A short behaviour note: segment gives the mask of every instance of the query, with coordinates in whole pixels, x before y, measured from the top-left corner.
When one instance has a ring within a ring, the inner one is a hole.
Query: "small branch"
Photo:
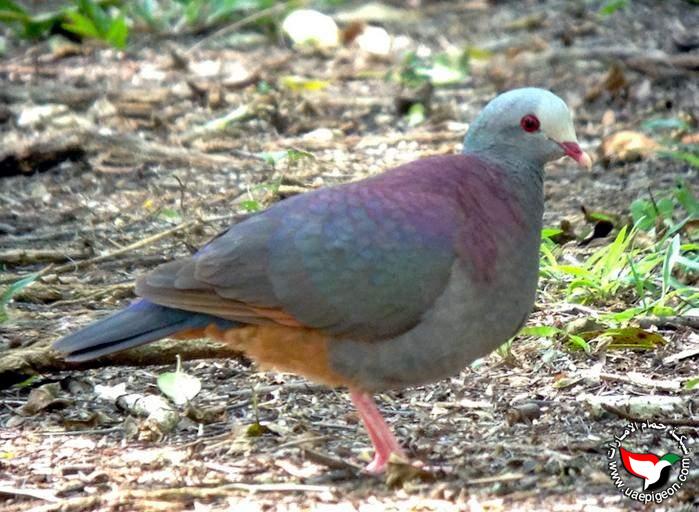
[[[601,407],[606,411],[619,417],[630,421],[639,422],[651,421],[660,422],[666,425],[675,426],[684,426],[699,427],[699,420],[687,418],[680,419],[664,418],[644,418],[630,414],[621,409],[608,404],[601,404]]]
[[[666,357],[662,361],[663,365],[671,365],[676,363],[684,359],[692,358],[699,355],[699,346],[695,346],[671,355]]]
[[[680,327],[689,327],[693,329],[699,329],[699,316],[670,316],[668,317],[644,317],[637,320],[640,327],[646,329],[652,326],[656,326],[662,328],[671,328],[676,329]]]
[[[53,502],[61,501],[53,492],[46,489],[40,489],[22,488],[7,486],[0,486],[0,495],[2,494],[12,496],[18,496],[38,499]]]
[[[333,457],[305,447],[302,452],[306,459],[317,464],[325,466],[331,469],[340,470],[348,470],[354,473],[358,474],[362,471],[361,467],[353,464],[343,459]]]
[[[0,251],[0,262],[15,264],[26,265],[41,262],[63,262],[67,260],[81,259],[88,256],[87,252],[83,250],[66,250],[44,249],[9,249],[11,250]]]
[[[606,373],[600,373],[599,377],[602,380],[610,382],[618,382],[635,385],[646,388],[658,389],[666,391],[679,391],[681,388],[681,382],[668,380],[652,379],[636,372],[630,372],[625,375]]]
[[[204,339],[199,340],[163,340],[98,359],[77,363],[66,362],[59,354],[51,349],[49,345],[50,340],[23,348],[16,348],[3,352],[0,358],[0,388],[4,388],[26,379],[32,375],[71,370],[79,370],[109,366],[141,366],[171,364],[179,353],[184,360],[223,358],[237,359],[241,357],[240,353],[228,345]]]
[[[43,436],[70,436],[93,435],[105,435],[116,432],[121,432],[125,429],[121,426],[117,426],[115,427],[111,427],[99,429],[70,430],[50,431],[41,431],[35,433]]]

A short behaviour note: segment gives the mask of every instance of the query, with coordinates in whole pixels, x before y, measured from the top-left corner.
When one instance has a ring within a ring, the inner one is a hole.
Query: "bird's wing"
[[[454,227],[462,210],[444,198],[436,198],[407,184],[405,189],[377,187],[366,181],[309,193],[288,199],[234,226],[206,246],[192,258],[165,264],[139,279],[136,293],[155,303],[175,308],[206,313],[227,319],[250,323],[274,323],[315,328],[332,335],[371,340],[394,336],[414,326],[446,286],[454,259]]]

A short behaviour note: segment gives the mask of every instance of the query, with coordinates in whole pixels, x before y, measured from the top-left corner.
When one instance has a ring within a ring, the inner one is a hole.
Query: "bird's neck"
[[[543,182],[544,174],[543,163],[535,162],[519,157],[518,151],[504,151],[500,148],[496,149],[491,147],[479,148],[471,148],[465,144],[463,154],[473,156],[503,170],[507,176],[507,180],[514,192],[519,191],[522,195],[526,196],[527,202],[536,199],[536,204],[540,201],[543,209]]]

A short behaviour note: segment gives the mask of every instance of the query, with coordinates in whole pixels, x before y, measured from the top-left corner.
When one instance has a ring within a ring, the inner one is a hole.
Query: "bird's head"
[[[590,157],[580,148],[576,135],[571,114],[567,106],[563,100],[549,91],[537,88],[522,88],[505,92],[490,101],[471,125],[464,142],[464,152],[484,153],[503,160],[526,162],[541,166],[548,162],[568,155],[581,165],[589,169],[592,163]]]

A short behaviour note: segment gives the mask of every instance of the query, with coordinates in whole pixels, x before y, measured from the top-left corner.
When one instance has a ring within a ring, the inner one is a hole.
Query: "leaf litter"
[[[169,41],[165,52],[142,45],[125,55],[103,47],[60,53],[39,45],[37,54],[9,45],[12,58],[2,61],[2,100],[10,106],[0,130],[0,247],[66,253],[82,258],[48,267],[42,260],[6,264],[0,276],[9,320],[0,326],[5,359],[21,348],[44,347],[53,339],[130,300],[129,283],[133,276],[201,245],[242,212],[259,209],[287,193],[356,179],[425,155],[458,151],[464,125],[496,91],[527,83],[555,88],[575,108],[582,142],[591,150],[609,135],[628,129],[670,149],[609,157],[609,167],[587,174],[565,163],[551,165],[546,186],[546,226],[566,224],[563,254],[580,261],[613,242],[623,224],[615,223],[610,235],[577,247],[586,222],[582,210],[630,215],[661,236],[678,226],[663,198],[678,204],[683,196],[658,197],[681,178],[691,190],[696,183],[695,117],[689,116],[699,99],[698,87],[682,73],[682,53],[665,47],[673,19],[690,20],[689,3],[608,5],[600,18],[551,0],[545,4],[440,3],[420,11],[372,4],[334,18],[380,24],[392,38],[391,52],[405,44],[419,57],[413,70],[420,80],[448,82],[415,94],[399,81],[407,63],[396,56],[363,58],[353,46],[332,53],[302,53],[280,46],[212,49],[203,44],[190,53],[193,41]],[[693,434],[698,370],[696,329],[678,319],[628,328],[610,324],[603,308],[628,308],[627,295],[617,296],[615,278],[632,272],[608,258],[597,266],[599,281],[578,282],[572,289],[595,299],[585,304],[568,302],[561,290],[545,279],[528,330],[503,349],[439,384],[379,395],[381,407],[408,451],[435,480],[431,482],[399,469],[390,483],[358,473],[370,444],[346,396],[286,375],[257,372],[242,360],[184,361],[184,373],[200,381],[202,389],[173,405],[159,395],[158,378],[173,367],[101,367],[79,373],[89,387],[55,383],[47,372],[25,385],[2,390],[0,467],[3,510],[150,510],[156,505],[175,510],[194,506],[202,510],[310,508],[452,510],[584,510],[586,506],[625,511],[634,505],[617,494],[604,471],[604,444],[626,421],[610,410],[685,422]],[[679,285],[692,277],[680,259],[691,253],[670,234],[664,258],[647,264],[664,268],[660,290],[673,308]],[[153,410],[167,419],[167,429],[143,430]],[[689,505],[699,492],[694,478],[675,502]],[[671,67],[645,48],[649,40],[669,53]],[[398,111],[396,99],[409,91],[407,109]],[[609,51],[600,61],[588,56],[602,45]],[[566,326],[582,318],[590,328],[570,330]],[[677,230],[688,241],[691,218]],[[32,287],[12,285],[31,277]]]

